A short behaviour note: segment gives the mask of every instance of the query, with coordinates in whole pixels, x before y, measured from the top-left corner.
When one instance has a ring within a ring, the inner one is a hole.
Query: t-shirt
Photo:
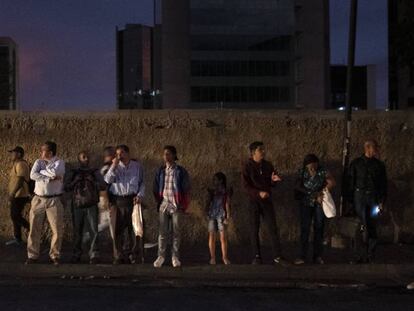
[[[9,188],[9,195],[11,195],[15,188],[18,182],[19,177],[23,177],[25,181],[20,189],[17,191],[15,196],[16,198],[27,197],[29,196],[29,190],[28,183],[30,179],[30,170],[29,166],[27,162],[23,160],[21,160],[14,163],[10,173]]]

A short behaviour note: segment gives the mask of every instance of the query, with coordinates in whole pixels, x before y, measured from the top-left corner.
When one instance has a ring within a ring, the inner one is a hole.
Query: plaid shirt
[[[177,210],[177,206],[176,201],[174,195],[174,187],[175,189],[174,180],[174,175],[176,167],[175,163],[174,165],[168,166],[166,166],[165,171],[165,178],[163,194],[163,200],[161,204],[160,210],[165,213],[166,212],[170,213],[171,214],[175,213]]]

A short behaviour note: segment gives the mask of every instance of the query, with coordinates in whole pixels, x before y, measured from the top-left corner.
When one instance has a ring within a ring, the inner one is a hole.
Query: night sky
[[[122,26],[127,23],[139,23],[152,24],[152,0],[0,0],[0,36],[10,36],[19,44],[20,52],[21,108],[27,110],[115,110],[115,25]],[[385,107],[388,93],[387,78],[387,27],[386,0],[360,0],[357,41],[357,64],[378,64],[378,83],[377,88],[378,104]],[[349,0],[331,0],[331,64],[346,64]]]

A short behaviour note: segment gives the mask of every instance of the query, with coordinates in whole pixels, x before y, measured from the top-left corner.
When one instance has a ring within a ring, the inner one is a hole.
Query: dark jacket
[[[386,200],[387,192],[387,178],[385,164],[377,158],[368,158],[364,155],[360,156],[362,157],[357,158],[351,162],[349,170],[348,185],[348,195],[352,202],[352,199],[355,191],[371,192],[375,195],[377,200],[382,203]]]
[[[259,163],[255,162],[251,157],[243,166],[242,171],[242,183],[244,188],[247,193],[250,200],[255,201],[262,201],[258,193],[263,191],[271,194],[272,188],[276,183],[273,183],[271,178],[272,174],[275,170],[273,166],[269,161],[263,160]]]

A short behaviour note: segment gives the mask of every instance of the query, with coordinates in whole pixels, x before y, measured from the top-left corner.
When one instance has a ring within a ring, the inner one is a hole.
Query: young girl
[[[207,211],[208,223],[209,238],[210,262],[211,265],[216,264],[216,258],[215,254],[216,246],[216,238],[217,232],[219,232],[222,254],[223,263],[227,265],[230,264],[227,253],[227,240],[225,228],[229,221],[230,217],[230,199],[232,191],[227,189],[225,173],[219,172],[213,176],[213,189],[208,189]]]

